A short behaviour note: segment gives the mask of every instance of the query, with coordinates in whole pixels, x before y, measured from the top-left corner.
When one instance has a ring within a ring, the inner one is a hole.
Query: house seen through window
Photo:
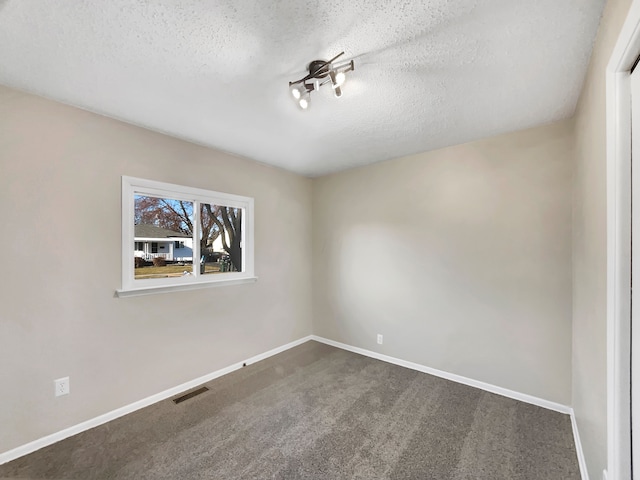
[[[242,209],[223,205],[199,204],[199,223],[195,229],[194,202],[169,198],[144,195],[135,195],[134,200],[135,244],[137,249],[134,253],[137,259],[134,265],[135,278],[166,278],[172,276],[180,276],[191,272],[194,258],[193,239],[196,231],[199,244],[199,268],[201,274],[213,274],[242,271]]]

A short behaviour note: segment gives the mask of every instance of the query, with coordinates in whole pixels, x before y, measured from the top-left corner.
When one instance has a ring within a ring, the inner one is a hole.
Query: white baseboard
[[[572,410],[569,406],[536,397],[458,375],[446,372],[422,365],[375,352],[357,347],[352,346],[338,342],[314,335],[311,335],[311,339],[323,343],[339,348],[407,368],[436,376],[510,398],[565,414],[571,414]]]
[[[176,395],[239,369],[246,363],[251,364],[270,357],[311,340],[313,340],[352,352],[463,384],[527,403],[570,415],[582,478],[582,480],[588,480],[584,456],[575,419],[572,408],[561,404],[464,377],[393,357],[338,342],[314,335],[310,335],[297,340],[221,369],[138,401],[34,441],[0,454],[0,465],[18,458],[77,434]]]
[[[0,454],[0,465],[16,459],[69,437],[98,426],[125,415],[176,395],[239,369],[243,367],[243,363],[252,364],[282,352],[311,340],[313,336],[307,336],[245,360],[179,385],[99,416],[52,434]]]
[[[582,480],[589,480],[589,477],[583,450],[580,438],[578,427],[573,408],[571,408],[570,415],[573,433],[575,446],[577,454],[580,471]],[[606,480],[606,474],[607,473],[603,472],[603,479]]]

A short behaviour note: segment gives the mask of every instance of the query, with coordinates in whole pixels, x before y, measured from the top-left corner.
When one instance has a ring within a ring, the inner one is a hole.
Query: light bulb
[[[335,77],[335,82],[337,86],[341,86],[345,81],[346,77],[344,73],[345,72],[338,72]]]
[[[338,98],[342,96],[342,91],[339,85],[334,87],[334,91],[335,97],[337,97]]]
[[[299,103],[300,107],[303,109],[307,109],[309,105],[309,103],[307,99],[305,98],[300,98]]]
[[[299,86],[293,86],[291,89],[291,93],[293,97],[297,100],[299,100],[301,97],[301,90]]]

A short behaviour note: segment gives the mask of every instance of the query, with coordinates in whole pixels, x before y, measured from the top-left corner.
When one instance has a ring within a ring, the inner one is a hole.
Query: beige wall
[[[576,112],[576,153],[574,186],[573,255],[573,374],[572,401],[591,479],[600,479],[607,460],[606,434],[607,430],[606,413],[606,243],[607,229],[606,206],[606,93],[605,70],[631,3],[631,0],[609,0],[604,10],[589,69]]]
[[[208,149],[0,86],[0,226],[2,234],[2,272],[0,338],[0,453],[307,335],[311,333],[311,180]],[[256,273],[260,280],[254,284],[127,298],[114,298],[114,291],[121,286],[120,175],[129,175],[255,197]],[[53,398],[53,379],[70,375],[71,396]]]
[[[313,190],[314,334],[567,405],[571,403],[571,202],[573,123],[569,121],[373,165],[317,179]],[[376,345],[376,333],[384,334],[384,346]]]

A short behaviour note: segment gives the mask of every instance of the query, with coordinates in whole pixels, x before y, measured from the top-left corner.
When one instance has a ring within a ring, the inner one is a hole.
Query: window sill
[[[196,290],[201,289],[216,287],[230,286],[251,283],[255,283],[258,278],[256,277],[247,277],[245,278],[225,280],[220,280],[212,282],[204,282],[192,283],[181,285],[166,285],[116,290],[115,295],[120,298],[133,296],[137,296],[164,293],[180,291]]]

